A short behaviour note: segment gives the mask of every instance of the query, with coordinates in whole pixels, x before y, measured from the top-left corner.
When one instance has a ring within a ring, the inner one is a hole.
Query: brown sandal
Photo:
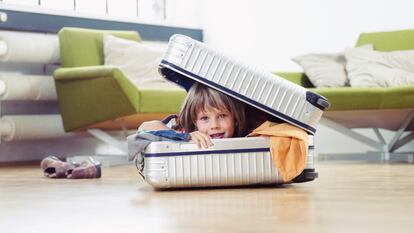
[[[42,170],[43,170],[44,176],[51,178],[65,178],[70,174],[71,174],[73,170],[76,166],[70,163],[61,161],[61,160],[54,156],[48,156],[42,160],[40,165]]]

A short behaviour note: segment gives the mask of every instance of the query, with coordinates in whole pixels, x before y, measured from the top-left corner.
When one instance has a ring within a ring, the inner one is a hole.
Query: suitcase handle
[[[144,159],[142,159],[142,162],[138,162],[138,159],[135,158],[135,164],[138,172],[141,177],[145,180],[145,177],[143,173],[144,166],[145,164]]]
[[[327,110],[330,106],[330,104],[326,98],[322,96],[317,94],[310,91],[307,91],[306,94],[306,100],[313,105],[318,108],[322,110],[323,111]]]

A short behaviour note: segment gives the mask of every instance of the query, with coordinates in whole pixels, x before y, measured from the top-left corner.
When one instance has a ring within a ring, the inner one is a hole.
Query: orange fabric
[[[301,173],[305,167],[308,150],[308,137],[306,131],[286,123],[278,124],[268,121],[266,121],[247,136],[270,136],[270,147],[272,162],[278,169],[284,180],[286,182],[290,181]]]

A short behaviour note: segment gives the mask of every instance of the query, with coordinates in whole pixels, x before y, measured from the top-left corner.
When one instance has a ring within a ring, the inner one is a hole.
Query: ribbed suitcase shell
[[[263,137],[253,137],[249,138],[239,138],[213,139],[214,146],[208,149],[198,149],[195,144],[186,142],[153,142],[146,149],[144,155],[145,161],[143,173],[147,182],[153,186],[159,188],[186,187],[232,186],[274,184],[279,184],[284,183],[277,169],[272,162],[269,147],[269,138]],[[310,172],[311,177],[307,177],[307,181],[315,179],[314,174],[313,158],[314,154],[313,137],[310,135],[308,140],[309,144],[306,167],[305,170]]]
[[[167,69],[180,74],[179,79],[189,78],[193,80],[204,84],[216,89],[292,124],[314,134],[318,123],[324,110],[330,106],[325,98],[302,87],[282,78],[256,69],[241,63],[223,55],[211,49],[202,43],[182,35],[174,35],[170,40],[167,50],[160,65],[162,74],[168,79],[180,83],[176,75],[162,69]]]

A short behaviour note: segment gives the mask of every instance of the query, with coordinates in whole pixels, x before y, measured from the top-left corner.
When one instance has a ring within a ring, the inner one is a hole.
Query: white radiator
[[[59,44],[57,35],[46,34],[40,33],[18,32],[6,31],[0,31],[0,62],[5,62],[38,63],[43,64],[56,63],[60,63],[60,57]]]
[[[8,73],[0,73],[0,100],[26,100],[24,101],[33,100],[57,100],[57,96],[53,77],[49,75],[28,75]]]

